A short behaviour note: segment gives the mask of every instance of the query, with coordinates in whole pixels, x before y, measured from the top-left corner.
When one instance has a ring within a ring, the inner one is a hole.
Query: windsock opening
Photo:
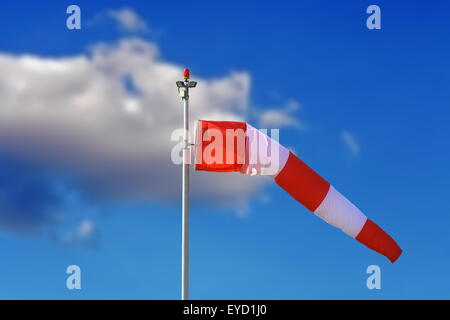
[[[199,171],[228,172],[241,172],[246,163],[246,147],[247,149],[246,136],[247,125],[245,122],[229,121],[207,121],[199,120],[197,124],[195,158],[195,169]]]

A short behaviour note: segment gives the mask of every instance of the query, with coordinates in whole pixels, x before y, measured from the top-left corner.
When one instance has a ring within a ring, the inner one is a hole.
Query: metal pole
[[[189,69],[184,69],[184,81],[177,81],[176,84],[177,85],[179,94],[183,101],[184,132],[183,137],[184,145],[182,155],[183,159],[182,164],[183,164],[182,171],[182,279],[181,292],[182,300],[189,300],[189,171],[191,158],[190,151],[191,146],[189,130],[189,88],[193,88],[197,86],[197,82],[189,80],[190,76]]]
[[[184,133],[183,140],[184,138],[183,158],[182,181],[182,253],[182,300],[189,300],[189,184],[190,152],[189,129],[189,116],[188,112],[189,102],[189,88],[185,87],[186,92],[183,98],[184,106]]]

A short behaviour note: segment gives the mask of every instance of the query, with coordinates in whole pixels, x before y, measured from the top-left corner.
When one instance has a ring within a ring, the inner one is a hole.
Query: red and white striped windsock
[[[371,249],[385,256],[393,263],[401,256],[402,251],[395,241],[376,224],[365,216],[360,210],[323,178],[296,156],[276,141],[277,137],[271,138],[264,133],[244,122],[232,121],[208,121],[200,120],[197,125],[196,136],[195,170],[222,172],[239,172],[252,175],[259,174],[273,177],[276,183],[304,206],[322,219],[346,233]]]

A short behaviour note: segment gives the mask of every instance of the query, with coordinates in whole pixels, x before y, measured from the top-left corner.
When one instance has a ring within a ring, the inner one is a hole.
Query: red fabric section
[[[318,207],[325,197],[329,189],[330,184],[290,151],[289,157],[284,167],[276,177],[275,182],[295,199],[301,203],[312,212]]]
[[[195,169],[202,171],[227,172],[240,172],[245,164],[246,156],[246,132],[247,126],[245,122],[229,121],[207,121],[201,120],[199,123],[197,134],[195,164]],[[219,133],[221,137],[217,137]]]
[[[368,218],[363,227],[355,239],[357,240],[369,248],[385,256],[393,263],[398,259],[402,252],[402,250],[394,240],[386,233],[375,223]]]

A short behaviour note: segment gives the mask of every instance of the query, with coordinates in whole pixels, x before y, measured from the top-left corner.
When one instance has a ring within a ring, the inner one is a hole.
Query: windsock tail
[[[385,256],[393,263],[397,260],[402,253],[402,250],[396,242],[385,232],[375,223],[368,218],[360,232],[355,239],[357,240],[369,248]]]
[[[398,245],[391,237],[376,224],[365,216],[357,207],[312,169],[291,152],[285,165],[275,178],[275,182],[295,199],[319,217],[328,223],[340,229],[345,233],[371,249],[385,256],[393,263],[398,259],[402,252],[401,248]]]

